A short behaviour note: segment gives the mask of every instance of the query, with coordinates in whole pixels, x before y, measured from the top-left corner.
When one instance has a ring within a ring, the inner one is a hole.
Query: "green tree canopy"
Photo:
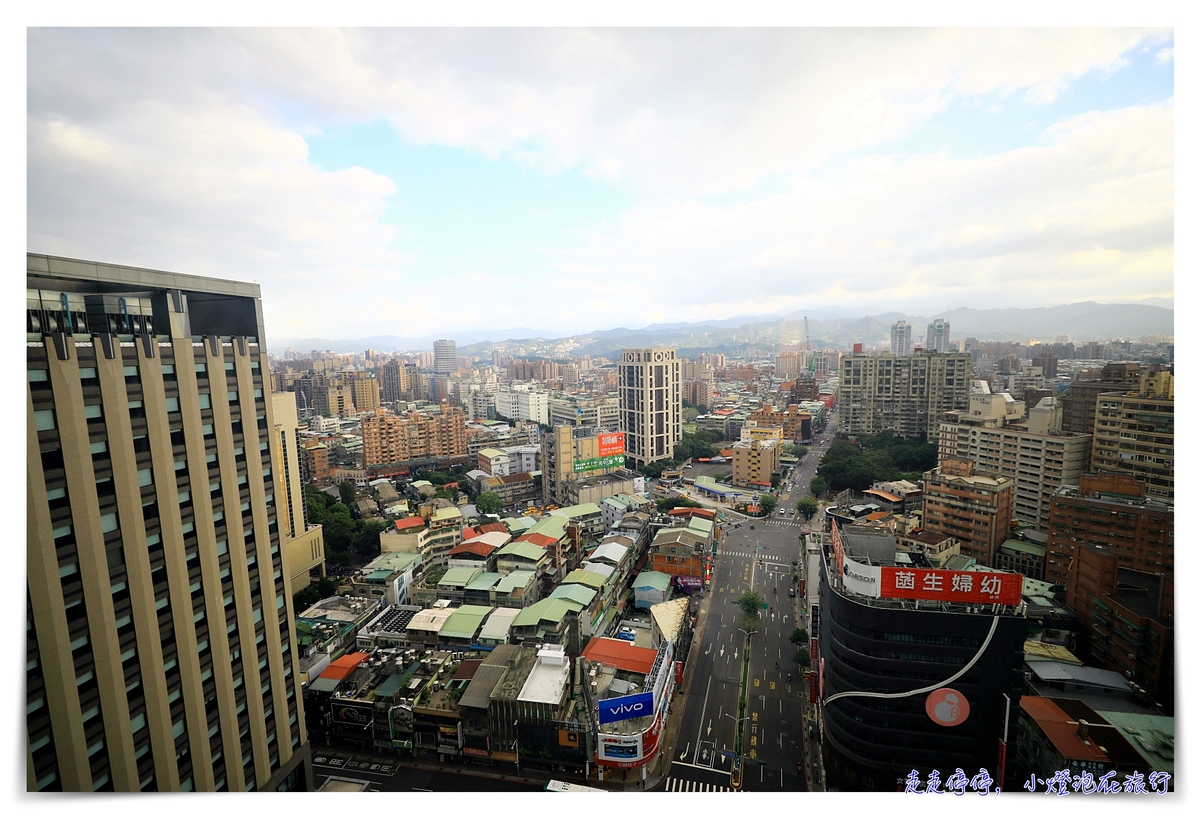
[[[675,508],[683,507],[686,508],[703,508],[702,504],[690,498],[674,496],[672,497],[661,498],[656,501],[656,508],[661,513],[665,513]]]
[[[807,668],[811,660],[810,654],[807,648],[801,648],[794,654],[794,661],[802,668]]]
[[[812,498],[804,498],[796,501],[796,508],[798,512],[805,515],[806,519],[811,520],[819,509],[817,501]]]
[[[809,632],[804,628],[795,628],[792,633],[789,640],[790,641],[795,644],[806,644],[809,640]]]
[[[778,504],[778,499],[775,495],[769,494],[761,494],[758,503],[764,516],[769,516],[776,508]]]
[[[819,495],[825,492],[827,487],[825,479],[818,474],[810,480],[809,488],[814,497]]]
[[[349,506],[354,504],[356,497],[356,492],[354,483],[347,481],[342,481],[338,484],[338,488],[341,501],[343,504]]]
[[[749,620],[752,624],[757,623],[764,600],[762,596],[752,591],[744,591],[737,600],[736,603],[743,616],[744,620]]]
[[[381,554],[380,533],[390,527],[390,523],[385,520],[375,518],[360,521],[353,535],[353,548],[358,555],[365,560],[373,559]]]
[[[475,504],[478,511],[484,514],[494,514],[500,511],[503,505],[498,493],[490,491],[484,491],[475,498]]]

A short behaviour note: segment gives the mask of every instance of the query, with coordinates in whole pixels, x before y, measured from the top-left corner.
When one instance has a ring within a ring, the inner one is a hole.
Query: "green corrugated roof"
[[[1047,553],[1047,546],[1035,544],[1013,539],[1008,539],[1002,543],[1001,548],[1008,548],[1015,551],[1028,554],[1039,557],[1045,557]]]
[[[494,609],[490,606],[472,605],[463,605],[457,609],[445,622],[438,632],[439,638],[450,638],[469,639],[473,638],[479,630],[483,622]]]
[[[564,517],[546,516],[529,527],[525,533],[538,533],[556,539],[561,538],[568,523],[568,519]]]
[[[495,553],[498,558],[510,555],[514,555],[536,561],[544,557],[546,553],[544,549],[538,546],[528,542],[513,542],[506,545]]]
[[[585,516],[591,514],[600,514],[601,510],[597,504],[593,503],[584,503],[561,508],[551,512],[552,515],[565,517],[569,518]]]
[[[455,567],[449,569],[437,583],[438,587],[446,586],[451,587],[465,587],[481,570],[477,568],[465,567]]]
[[[413,563],[421,561],[421,554],[414,552],[385,552],[370,562],[366,567],[375,570],[384,570],[405,572]]]
[[[381,684],[375,690],[373,695],[377,698],[381,698],[393,695],[399,691],[401,684],[406,677],[406,673],[398,672],[392,674]]]
[[[503,575],[493,572],[484,572],[470,581],[464,588],[468,590],[487,590],[492,588],[499,581],[503,579]]]
[[[523,609],[513,621],[513,627],[533,626],[543,621],[559,624],[570,611],[580,609],[577,605],[573,605],[569,600],[546,598]]]
[[[672,577],[668,574],[652,570],[648,570],[638,574],[632,585],[633,588],[650,587],[660,591],[666,590],[669,586]]]
[[[574,584],[580,584],[588,586],[598,590],[603,587],[606,579],[602,574],[581,569],[576,569],[569,573],[562,581],[561,585]]]
[[[431,514],[431,520],[442,520],[462,516],[458,508],[439,507]]]
[[[505,577],[502,577],[495,587],[496,593],[510,594],[515,590],[524,589],[528,584],[530,580],[536,576],[535,572],[529,571],[514,571]]]
[[[500,520],[508,529],[515,537],[526,531],[533,526],[537,522],[525,517],[510,517]]]
[[[590,604],[595,598],[597,594],[596,590],[585,585],[577,584],[572,584],[568,585],[561,585],[555,588],[548,598],[553,599],[568,599],[577,603],[585,607]]]
[[[700,517],[692,516],[690,519],[687,527],[703,532],[706,536],[711,535],[713,527],[712,521]]]

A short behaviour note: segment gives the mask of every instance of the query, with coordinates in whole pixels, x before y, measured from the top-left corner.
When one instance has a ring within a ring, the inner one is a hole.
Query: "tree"
[[[656,508],[661,513],[665,513],[675,508],[681,507],[688,508],[703,508],[702,504],[689,498],[675,496],[673,497],[660,498],[656,502]]]
[[[745,629],[749,631],[752,626],[757,623],[764,600],[759,594],[751,591],[744,591],[737,600],[736,603],[742,613],[744,622],[749,622],[751,626]]]
[[[811,498],[804,498],[796,502],[796,510],[805,515],[806,519],[811,520],[819,508],[817,501]]]
[[[794,444],[787,449],[791,455],[801,459],[808,453],[808,446],[801,444]]]
[[[778,473],[772,473],[770,481],[771,487],[773,490],[778,488],[782,480],[782,476]]]
[[[313,585],[309,585],[293,595],[293,613],[296,614],[303,611],[323,598],[319,592],[317,587]]]
[[[359,522],[353,537],[353,548],[361,556],[368,559],[374,558],[380,554],[380,533],[389,527],[390,523],[381,519],[368,519]]]
[[[805,628],[795,628],[792,633],[789,640],[790,641],[795,644],[806,644],[809,640],[809,634]]]
[[[355,527],[348,508],[342,504],[338,503],[330,507],[327,511],[322,522],[324,539],[327,547],[327,552],[348,552],[351,548]]]
[[[778,504],[778,498],[770,494],[762,494],[759,499],[759,505],[762,510],[764,516],[769,516],[776,508]]]
[[[800,648],[794,656],[794,661],[803,668],[809,666],[811,659],[810,654],[807,648]]]
[[[336,594],[338,586],[338,582],[332,578],[328,577],[321,577],[316,586],[317,592],[321,598],[326,598]]]
[[[500,511],[503,505],[498,493],[490,491],[484,491],[475,498],[475,504],[478,511],[484,514],[494,514]]]
[[[343,481],[338,484],[338,488],[341,501],[345,506],[350,506],[354,504],[356,497],[355,485],[349,481]]]
[[[809,488],[814,497],[819,495],[825,492],[827,487],[825,479],[819,475],[815,475],[810,481]]]

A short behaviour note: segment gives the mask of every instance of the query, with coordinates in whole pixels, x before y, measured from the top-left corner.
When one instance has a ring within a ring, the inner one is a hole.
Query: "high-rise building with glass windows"
[[[27,788],[31,791],[191,791],[312,789],[311,759],[305,731],[289,585],[277,512],[281,478],[269,385],[259,288],[254,284],[31,254],[27,258]]]
[[[682,440],[682,417],[681,362],[674,349],[661,348],[623,349],[619,370],[620,429],[625,432],[626,455],[641,464],[673,457],[675,445]]]

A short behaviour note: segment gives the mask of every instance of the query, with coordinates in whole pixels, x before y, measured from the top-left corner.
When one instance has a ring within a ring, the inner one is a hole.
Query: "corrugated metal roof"
[[[1029,669],[1040,681],[1058,681],[1097,686],[1119,690],[1129,690],[1129,683],[1119,672],[1080,665],[1079,666],[1057,661],[1044,661],[1031,664]]]
[[[546,551],[542,548],[531,543],[523,542],[511,542],[506,545],[497,552],[497,557],[512,556],[516,556],[533,561],[536,561],[546,557]]]
[[[569,612],[580,609],[579,604],[562,598],[556,599],[547,598],[525,608],[521,612],[513,621],[513,627],[535,626],[541,622],[552,623],[557,626]]]
[[[582,657],[589,661],[597,662],[623,670],[645,674],[651,671],[658,652],[654,649],[637,647],[627,641],[602,637],[594,637],[588,642]]]
[[[483,572],[471,580],[465,587],[466,590],[488,590],[494,587],[499,581],[503,579],[503,575],[495,572]]]
[[[456,567],[448,569],[443,576],[437,583],[437,587],[464,587],[481,571],[477,567]]]
[[[672,577],[668,574],[651,570],[647,570],[638,574],[633,583],[632,587],[636,588],[652,588],[659,591],[663,591],[668,588]]]
[[[510,594],[516,590],[523,589],[528,586],[529,582],[536,577],[536,573],[531,571],[513,571],[508,575],[501,578],[496,585],[495,589],[498,594]]]
[[[514,619],[520,612],[521,608],[499,607],[489,616],[479,634],[480,639],[498,640],[506,639]]]
[[[561,585],[555,588],[548,597],[552,599],[566,598],[585,606],[590,605],[597,595],[597,591],[585,585],[572,584],[570,585]]]
[[[470,605],[463,605],[454,611],[438,631],[439,638],[473,639],[484,621],[493,610],[490,606]]]
[[[562,584],[579,583],[597,589],[602,588],[606,578],[602,575],[595,572],[578,569],[572,571],[563,579]]]

